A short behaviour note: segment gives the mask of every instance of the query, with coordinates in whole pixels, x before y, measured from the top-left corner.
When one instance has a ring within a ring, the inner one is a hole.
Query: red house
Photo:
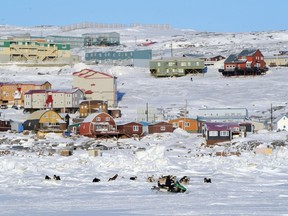
[[[143,125],[139,123],[135,122],[130,122],[128,123],[119,124],[118,123],[117,128],[119,132],[119,135],[123,136],[130,137],[137,135],[138,136],[142,136],[143,134]]]
[[[268,70],[265,63],[263,54],[261,53],[259,49],[256,50],[252,49],[254,50],[245,49],[237,55],[235,54],[230,55],[224,62],[224,69],[219,69],[219,73],[220,72],[225,76],[250,75],[260,75],[264,73]]]
[[[102,112],[100,113],[94,113],[87,116],[81,124],[79,128],[79,131],[80,135],[88,136],[93,137],[102,137],[100,136],[106,137],[118,135],[119,133],[118,134],[116,123],[112,116],[106,113]]]
[[[153,123],[148,125],[148,132],[149,134],[156,133],[173,132],[174,128],[173,130],[173,124],[172,124],[165,122],[156,122],[158,123]]]

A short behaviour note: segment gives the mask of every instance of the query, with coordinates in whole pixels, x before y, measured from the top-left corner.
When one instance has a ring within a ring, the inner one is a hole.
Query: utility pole
[[[183,130],[185,130],[186,125],[187,111],[187,100],[185,100],[185,106],[184,113],[185,111],[184,116],[184,124],[183,122],[184,126],[183,124]]]
[[[273,107],[271,102],[271,113],[270,122],[271,120],[270,127],[271,132],[273,129]]]
[[[173,57],[173,53],[172,40],[171,43],[171,57]]]
[[[149,119],[148,116],[149,118],[148,113],[148,103],[146,103],[146,119],[147,123]]]

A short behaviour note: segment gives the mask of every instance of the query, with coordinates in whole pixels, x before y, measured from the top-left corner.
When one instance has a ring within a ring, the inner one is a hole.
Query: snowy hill
[[[287,215],[287,159],[288,155],[287,132],[275,132],[261,131],[257,134],[251,134],[244,138],[237,138],[227,145],[222,145],[209,148],[203,146],[204,139],[198,134],[190,134],[177,128],[173,133],[148,135],[142,139],[99,140],[83,137],[66,138],[52,134],[42,140],[31,134],[0,133],[0,173],[1,215],[222,215]],[[264,120],[269,120],[271,104],[279,109],[273,113],[275,118],[287,112],[287,68],[274,68],[269,70],[266,75],[254,77],[223,77],[217,70],[220,65],[209,66],[207,74],[193,76],[193,82],[187,77],[158,79],[151,76],[148,69],[127,67],[98,65],[87,65],[80,63],[72,66],[58,67],[21,67],[14,65],[0,67],[0,77],[2,81],[46,80],[50,82],[53,88],[72,88],[72,72],[87,68],[94,69],[117,76],[118,90],[123,96],[119,102],[123,115],[121,121],[135,121],[137,108],[144,107],[147,103],[152,107],[163,109],[165,116],[175,116],[187,105],[188,117],[196,117],[200,108],[207,107],[236,107],[247,108],[250,116],[259,116]],[[148,47],[153,49],[154,59],[171,55],[171,44],[174,56],[181,56],[188,53],[198,55],[227,55],[240,51],[245,48],[258,48],[265,54],[270,55],[286,49],[288,38],[288,31],[268,32],[233,33],[198,32],[194,30],[178,29],[161,30],[145,28],[123,28],[112,30],[120,33],[122,45],[116,49],[123,50],[135,49],[137,44],[149,40],[158,42]],[[146,178],[153,175],[157,177],[169,174],[179,177],[190,176],[190,184],[186,185],[188,192],[183,194],[169,194],[153,192],[149,189],[158,183],[146,183]],[[35,36],[52,34],[78,36],[84,33],[111,31],[111,29],[79,29],[71,31],[63,31],[58,26],[33,27],[29,28],[8,26],[0,26],[1,35],[28,33]],[[88,156],[87,149],[100,144],[108,146],[110,150],[103,150],[101,158]],[[25,120],[26,116],[19,110],[0,110],[8,118]],[[64,148],[73,148],[73,155],[68,157],[60,156],[57,151]],[[255,154],[257,147],[268,147],[273,147],[271,154]],[[61,175],[61,181],[43,180],[46,175]],[[240,156],[215,156],[222,152],[237,152]],[[203,184],[204,176],[213,179],[211,184]],[[84,55],[85,49],[76,49],[74,53]],[[116,181],[107,181],[115,174],[120,175]],[[99,183],[91,183],[94,177],[102,179]],[[137,175],[137,181],[129,181],[129,177]]]

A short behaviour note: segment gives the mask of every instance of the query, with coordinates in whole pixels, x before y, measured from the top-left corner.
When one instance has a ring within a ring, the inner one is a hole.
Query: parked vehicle
[[[2,109],[7,109],[9,107],[5,104],[2,104],[0,107]]]

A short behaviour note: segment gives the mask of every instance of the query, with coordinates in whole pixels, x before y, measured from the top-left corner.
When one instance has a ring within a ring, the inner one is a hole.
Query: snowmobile
[[[178,180],[177,181],[169,186],[167,185],[163,185],[159,184],[159,183],[158,181],[158,186],[154,186],[150,189],[153,190],[163,192],[181,193],[183,193],[187,191],[187,190],[184,186],[180,184]]]

